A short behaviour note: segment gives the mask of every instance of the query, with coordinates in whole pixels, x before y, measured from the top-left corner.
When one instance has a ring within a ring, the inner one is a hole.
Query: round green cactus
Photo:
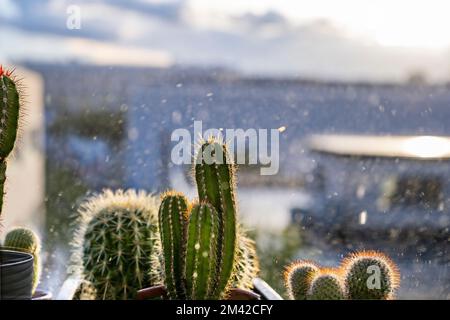
[[[363,251],[352,254],[343,261],[342,268],[344,275],[347,298],[352,299],[377,300],[394,299],[395,291],[399,285],[399,274],[397,266],[385,255],[379,252],[371,251]]]
[[[341,281],[340,276],[331,271],[324,269],[318,272],[311,280],[310,288],[308,292],[308,300],[341,300],[345,299],[345,291]]]
[[[134,299],[138,290],[161,281],[151,276],[159,274],[156,270],[160,268],[151,257],[158,246],[158,222],[157,218],[158,202],[154,197],[143,192],[137,193],[131,189],[125,192],[120,190],[115,192],[106,189],[102,194],[90,198],[80,209],[79,227],[75,239],[75,249],[73,258],[80,267],[80,272],[84,279],[92,284],[97,294],[97,299]]]
[[[314,262],[302,260],[300,260],[292,263],[286,267],[284,274],[285,284],[288,291],[289,297],[294,300],[306,300],[311,283],[311,281],[318,272],[319,268]]]
[[[41,271],[40,262],[40,242],[39,238],[32,230],[25,228],[20,227],[13,229],[7,233],[4,243],[4,247],[18,251],[25,252],[33,255],[34,261],[33,263],[34,267],[32,293],[34,293],[39,283]]]

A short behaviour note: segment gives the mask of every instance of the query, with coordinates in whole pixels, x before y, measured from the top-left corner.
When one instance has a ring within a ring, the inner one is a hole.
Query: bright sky
[[[358,36],[366,36],[384,46],[417,47],[431,49],[442,49],[450,47],[450,1],[446,0],[317,0],[243,0],[236,1],[224,0],[189,0],[190,6],[197,11],[202,11],[207,18],[207,11],[222,14],[241,14],[245,12],[252,12],[256,14],[261,14],[271,10],[276,11],[289,18],[292,22],[301,24],[316,19],[328,19]]]

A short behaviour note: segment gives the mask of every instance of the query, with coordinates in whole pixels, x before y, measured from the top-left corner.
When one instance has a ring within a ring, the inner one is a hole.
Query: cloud
[[[0,21],[0,34],[5,34],[6,28],[13,29],[16,35],[20,34],[21,42],[12,39],[7,52],[14,52],[23,58],[68,60],[75,58],[96,63],[126,64],[131,61],[138,65],[155,60],[161,65],[177,64],[207,66],[223,66],[251,74],[270,75],[289,75],[338,80],[402,81],[410,72],[421,71],[429,75],[431,80],[441,81],[449,78],[450,71],[449,52],[445,52],[410,48],[385,47],[351,35],[344,29],[327,20],[308,21],[302,24],[295,23],[276,10],[234,12],[210,11],[190,6],[188,1],[171,1],[167,2],[136,0],[125,1],[117,0],[80,0],[76,1],[60,0],[44,0],[37,2],[15,2],[16,14]],[[66,26],[66,10],[68,3],[80,5],[82,10],[82,30],[68,30]],[[89,46],[102,53],[102,57],[88,50]],[[32,42],[33,48],[29,49]]]

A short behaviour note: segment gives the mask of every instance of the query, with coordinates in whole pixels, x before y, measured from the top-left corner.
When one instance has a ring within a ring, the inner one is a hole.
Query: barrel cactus
[[[20,84],[11,71],[4,70],[0,64],[0,194],[0,214],[1,216],[3,205],[4,185],[6,180],[7,158],[11,153],[15,145],[19,129],[19,120],[23,110],[22,96],[20,88]]]
[[[338,269],[330,268],[322,268],[313,262],[307,261],[302,261],[294,262],[286,268],[285,275],[285,283],[291,298],[297,300],[340,300],[344,299],[355,300],[370,299],[382,300],[393,299],[395,296],[395,291],[399,287],[400,279],[398,268],[392,260],[382,253],[374,251],[361,251],[349,255],[343,261]]]
[[[32,293],[34,293],[39,283],[41,271],[40,260],[40,242],[39,238],[32,230],[25,228],[20,227],[10,230],[6,235],[4,243],[4,247],[14,250],[28,253],[32,255],[34,259],[33,264],[34,265],[33,272],[33,278]]]
[[[310,283],[310,287],[308,293],[308,300],[341,300],[345,299],[345,292],[343,284],[340,275],[333,270],[321,269],[316,275],[311,278]]]
[[[309,289],[311,285],[311,281],[319,271],[320,268],[313,262],[304,260],[300,260],[292,263],[285,268],[284,277],[286,286],[289,296],[293,300],[306,300],[307,298]]]
[[[157,219],[158,201],[151,195],[142,192],[136,192],[132,190],[114,192],[106,189],[102,194],[94,196],[84,203],[79,212],[79,223],[74,242],[75,248],[73,258],[81,277],[93,286],[97,299],[134,299],[138,290],[160,281],[157,277],[159,265],[155,265],[156,261],[151,258],[158,248],[157,225]],[[71,270],[77,270],[76,266]]]
[[[237,224],[237,213],[235,199],[235,172],[224,144],[215,140],[203,142],[195,160],[194,173],[199,195],[198,202],[190,204],[182,194],[171,191],[163,195],[159,212],[160,237],[163,249],[164,281],[170,299],[220,299],[228,297],[229,290],[233,287],[244,289],[250,289],[252,280],[258,272],[259,267],[254,244],[245,234],[244,230]]]
[[[399,284],[399,274],[397,266],[393,263],[389,257],[382,253],[374,251],[363,251],[349,255],[343,262],[341,267],[345,273],[345,283],[348,299],[363,299],[378,300],[393,299],[397,288]]]

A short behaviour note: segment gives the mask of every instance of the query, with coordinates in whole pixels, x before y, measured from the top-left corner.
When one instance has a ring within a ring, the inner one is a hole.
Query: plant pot
[[[283,300],[281,296],[272,289],[266,282],[259,278],[255,278],[253,282],[254,287],[253,291],[236,288],[230,290],[229,300]],[[139,290],[137,294],[137,300],[158,299],[167,299],[167,293],[166,289],[164,285],[155,286]]]
[[[33,295],[32,298],[32,300],[52,300],[52,294],[49,292],[37,289]]]
[[[32,295],[33,267],[33,261],[34,259],[32,255],[27,253],[9,250],[0,249],[0,300],[30,300]]]

